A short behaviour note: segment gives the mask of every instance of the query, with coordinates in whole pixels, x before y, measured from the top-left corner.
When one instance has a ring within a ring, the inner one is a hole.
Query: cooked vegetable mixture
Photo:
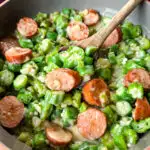
[[[99,29],[106,28],[111,19],[105,16],[101,16],[96,10],[90,9],[79,11],[65,7],[62,11],[49,14],[39,12],[34,18],[23,17],[18,21],[16,30],[13,34],[0,39],[0,48],[1,52],[0,59],[0,123],[4,127],[12,134],[16,135],[19,140],[37,150],[59,149],[78,150],[126,150],[133,145],[137,143],[139,138],[150,129],[150,40],[142,33],[141,25],[135,25],[130,22],[126,21],[115,29],[105,41],[102,47],[98,48],[91,46],[84,49],[80,47],[73,45],[73,41],[79,41],[87,38],[93,34]]]

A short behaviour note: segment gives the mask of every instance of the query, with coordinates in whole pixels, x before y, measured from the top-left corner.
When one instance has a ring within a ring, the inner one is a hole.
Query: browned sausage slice
[[[70,39],[71,40],[75,40],[79,41],[85,39],[89,36],[89,30],[87,26],[83,23],[81,22],[74,21],[70,22],[70,23],[67,28],[67,33]]]
[[[134,111],[133,112],[133,116],[134,120],[139,121],[137,120],[142,120],[146,118],[150,117],[150,105],[145,96],[143,99],[137,99],[135,105],[136,106]]]
[[[45,129],[47,138],[49,140],[50,144],[52,144],[58,146],[65,145],[69,143],[72,139],[72,134],[68,131],[62,128],[58,125],[53,123],[50,123],[48,127]]]
[[[0,42],[0,49],[4,55],[5,53],[8,49],[9,49],[13,47],[18,47],[19,45],[19,44],[16,38],[14,37],[9,36],[11,37],[6,37],[1,39]]]
[[[120,27],[117,27],[107,38],[103,44],[103,46],[101,47],[106,48],[116,44],[121,41],[122,37],[122,35]]]
[[[107,122],[105,114],[99,110],[95,108],[90,108],[88,109],[84,112],[78,115],[77,122],[77,126],[80,133],[86,138],[90,140],[94,140],[99,138],[105,133],[107,126]]]
[[[20,34],[25,37],[31,37],[37,33],[38,29],[38,25],[37,24],[32,18],[24,17],[25,18],[21,18],[18,23],[17,25],[17,29]]]
[[[99,79],[93,79],[86,83],[83,88],[82,91],[83,96],[85,101],[90,104],[93,105],[99,106],[103,106],[107,104],[109,102],[108,100],[109,94],[109,90],[106,84],[103,79],[97,78]],[[104,97],[101,95],[104,94]]]
[[[63,68],[59,68],[59,69],[54,70],[51,72],[50,72],[47,74],[45,82],[48,87],[52,90],[58,90],[65,91],[67,92],[71,90],[75,87],[80,83],[81,79],[78,73],[78,72],[75,71],[70,69]]]
[[[17,126],[21,121],[23,119],[24,113],[24,104],[17,100],[18,99],[14,96],[6,96],[1,100],[0,101],[0,123],[5,127],[9,128],[13,128]]]
[[[146,70],[139,68],[135,68],[137,69],[134,69],[130,71],[125,75],[124,80],[124,84],[127,88],[128,87],[130,83],[134,82],[138,82],[141,83],[145,90],[146,89],[150,89],[150,76],[149,72],[146,71]]]
[[[99,14],[96,10],[92,9],[87,9],[85,10],[84,11],[84,15],[83,20],[84,18],[84,23],[89,26],[92,25],[96,25],[94,24],[98,23],[99,19],[100,19],[100,15]]]
[[[32,55],[32,51],[30,49],[17,47],[14,47],[10,49],[5,52],[5,56],[8,62],[16,64],[21,64],[29,60]]]

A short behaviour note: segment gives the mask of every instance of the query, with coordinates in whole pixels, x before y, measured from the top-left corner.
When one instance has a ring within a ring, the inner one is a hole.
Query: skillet
[[[87,0],[42,0],[44,1],[36,0],[12,0],[7,3],[1,8],[0,9],[0,37],[4,35],[9,34],[15,28],[16,24],[16,23],[19,19],[20,18],[24,16],[33,16],[39,12],[39,11],[44,12],[48,12],[46,13],[52,12],[56,10],[60,10],[61,8],[68,7],[77,8],[75,9],[93,8],[100,11],[100,13],[107,15],[105,16],[110,16],[114,15],[116,11],[120,9],[127,1],[128,0],[113,0],[113,2],[109,0],[99,0],[101,1],[95,0],[91,0],[93,1]],[[150,12],[150,3],[146,2],[145,2],[139,6],[129,17],[129,20],[136,24],[141,24],[147,36],[150,37],[150,30],[149,32],[150,24],[149,16]],[[17,141],[5,131],[1,128],[0,129],[0,140],[6,144],[8,146],[14,150],[27,149],[25,150],[29,149],[28,147],[24,147],[25,145],[20,142]],[[148,146],[149,142],[150,134],[146,134],[140,139],[138,144],[134,147],[130,149],[132,149],[141,150]]]

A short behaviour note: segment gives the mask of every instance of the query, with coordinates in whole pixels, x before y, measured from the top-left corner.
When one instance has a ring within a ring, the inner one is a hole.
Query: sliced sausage
[[[96,25],[94,24],[98,23],[99,19],[100,19],[100,15],[99,14],[96,10],[92,9],[87,9],[85,10],[84,11],[84,15],[83,20],[84,18],[84,23],[89,26],[92,25]]]
[[[75,40],[79,41],[85,39],[89,36],[89,30],[87,26],[83,23],[81,22],[74,21],[70,22],[70,23],[67,28],[67,33],[70,39],[71,40]]]
[[[88,109],[84,112],[78,115],[77,122],[77,126],[80,133],[86,138],[90,140],[94,140],[99,138],[105,133],[107,126],[107,122],[105,114],[99,110],[95,108],[90,108]]]
[[[7,61],[11,63],[17,64],[21,64],[29,60],[32,55],[32,51],[30,49],[17,47],[14,47],[10,49],[5,52],[5,56]]]
[[[54,70],[51,72],[50,72],[47,74],[45,82],[49,89],[50,88],[52,90],[56,90],[65,91],[67,92],[71,90],[78,85],[79,85],[79,84],[81,80],[80,76],[79,76],[78,72],[74,71],[70,69],[63,68],[59,68],[59,69]]]
[[[86,83],[83,88],[82,91],[83,96],[85,101],[90,104],[92,105],[101,106],[105,105],[109,102],[108,101],[107,97],[109,97],[109,90],[106,84],[103,79],[97,78],[99,79],[93,79]],[[103,100],[100,95],[102,94],[106,94]]]
[[[0,101],[0,121],[3,126],[9,128],[13,128],[15,127],[20,123],[24,116],[24,104],[22,103],[18,100],[17,99],[15,96],[6,96],[1,100]]]
[[[139,68],[135,68],[137,69],[133,69],[126,74],[124,78],[124,84],[127,88],[128,87],[130,83],[134,82],[138,82],[141,83],[144,88],[144,89],[148,90],[146,89],[150,89],[150,76],[149,72],[146,71],[146,70]]]
[[[19,44],[16,38],[14,37],[9,36],[11,37],[6,37],[1,39],[0,42],[0,49],[4,55],[5,53],[8,49],[9,49],[13,47],[18,47],[19,45]]]
[[[134,120],[139,121],[137,120],[142,120],[146,118],[150,117],[150,105],[145,96],[143,99],[137,99],[135,105],[135,110],[133,112],[133,116]]]
[[[72,134],[68,131],[62,128],[58,125],[53,123],[50,123],[48,127],[45,129],[46,133],[46,136],[50,143],[50,144],[58,146],[60,146],[68,144],[72,139]]]
[[[148,146],[148,147],[143,150],[150,150],[150,146]]]
[[[20,34],[25,37],[31,37],[37,33],[38,29],[38,25],[37,24],[32,18],[24,17],[25,18],[21,18],[18,23],[17,25],[17,29]]]
[[[121,41],[122,37],[122,35],[120,27],[117,27],[107,38],[103,44],[103,46],[101,47],[106,48],[112,46],[116,44]]]
[[[0,143],[0,150],[10,150],[8,147],[1,142]]]

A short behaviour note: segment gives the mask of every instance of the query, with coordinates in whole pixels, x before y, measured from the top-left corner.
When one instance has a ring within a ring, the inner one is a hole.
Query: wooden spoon
[[[123,7],[112,19],[107,27],[108,28],[101,29],[96,33],[90,37],[86,39],[79,41],[75,41],[74,40],[73,45],[81,46],[79,47],[85,48],[89,46],[94,46],[98,47],[98,48],[102,46],[102,45],[106,39],[112,32],[126,17],[136,8],[138,4],[142,2],[144,0],[129,0]]]

